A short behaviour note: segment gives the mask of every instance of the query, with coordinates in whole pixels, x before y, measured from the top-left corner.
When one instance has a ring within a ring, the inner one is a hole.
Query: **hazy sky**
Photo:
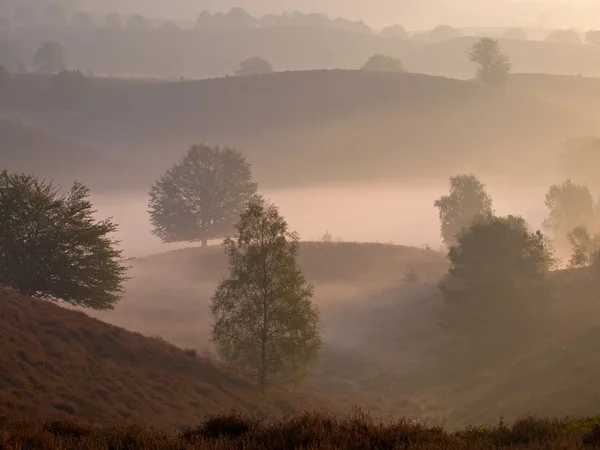
[[[411,29],[427,28],[442,23],[458,26],[532,26],[596,28],[600,22],[600,2],[587,0],[391,0],[167,0],[82,0],[86,6],[96,9],[111,9],[132,12],[140,12],[149,15],[193,20],[201,10],[205,9],[213,12],[230,10],[233,6],[240,6],[254,14],[277,13],[284,11],[300,10],[306,12],[319,12],[334,16],[341,16],[352,19],[361,19],[373,26],[379,27],[394,23],[400,23]]]

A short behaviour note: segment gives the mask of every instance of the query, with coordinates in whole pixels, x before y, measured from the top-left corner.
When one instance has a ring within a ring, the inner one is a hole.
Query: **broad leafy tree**
[[[450,191],[449,195],[441,197],[434,202],[434,206],[439,210],[439,216],[441,224],[441,235],[445,244],[449,247],[454,243],[457,236],[464,227],[468,227],[477,216],[487,216],[492,214],[492,199],[486,191],[485,186],[475,175],[467,174],[450,177]]]
[[[273,384],[301,381],[318,360],[322,344],[319,327],[319,313],[312,299],[314,290],[307,282],[298,266],[297,260],[299,252],[298,235],[288,231],[288,226],[275,207],[258,198],[252,201],[236,226],[237,238],[227,238],[224,244],[229,260],[229,276],[221,281],[212,299],[212,311],[215,321],[212,333],[212,338],[218,353],[223,360],[240,370],[255,375],[259,388],[263,391]]]
[[[152,26],[151,22],[140,14],[136,14],[132,16],[127,20],[127,28],[131,30],[143,30],[150,29]]]
[[[367,61],[362,68],[362,70],[369,71],[401,72],[405,71],[402,63],[399,59],[384,55],[380,54],[377,54],[370,57]]]
[[[476,75],[477,79],[486,84],[491,85],[501,85],[505,84],[512,68],[512,65],[509,58],[501,52],[499,42],[493,38],[484,37],[474,44],[469,51],[469,57],[471,61],[478,65]]]
[[[591,234],[585,226],[578,226],[568,233],[568,237],[572,250],[572,256],[569,262],[569,266],[574,268],[579,267],[586,267],[592,264],[596,253],[600,250],[600,234]]]
[[[238,76],[273,73],[274,70],[271,64],[266,60],[262,58],[258,57],[251,57],[242,62],[238,69],[235,71],[235,75]]]
[[[559,30],[555,30],[551,32],[546,36],[545,40],[548,42],[562,43],[571,44],[582,44],[582,39],[580,34],[577,30],[569,29],[561,29]]]
[[[551,293],[544,282],[546,274],[556,263],[552,246],[542,233],[530,231],[522,218],[513,216],[501,217],[489,216],[476,220],[460,233],[456,243],[451,247],[448,255],[450,267],[440,286],[445,306],[441,314],[441,326],[454,337],[455,344],[463,351],[461,358],[476,365],[490,363],[503,352],[512,351],[521,333],[527,333],[539,309],[536,304],[547,300]]]
[[[545,199],[545,204],[549,211],[549,216],[544,222],[544,228],[549,232],[557,236],[565,236],[575,228],[579,226],[583,226],[588,227],[594,223],[595,211],[594,200],[587,186],[574,183],[572,180],[568,179],[561,184],[555,184],[550,187]]]
[[[98,221],[93,218],[95,212],[89,199],[89,189],[76,182],[67,193],[61,193],[57,186],[26,174],[18,174],[1,171],[0,176],[0,282],[26,295],[47,300],[59,301],[100,310],[112,309],[119,299],[126,276],[127,267],[115,240],[111,236],[118,227],[109,219]]]
[[[168,170],[152,187],[150,193],[149,211],[154,234],[164,242],[201,242],[204,247],[209,239],[223,238],[233,231],[234,225],[252,197],[256,194],[257,184],[252,181],[251,167],[241,152],[235,149],[200,145],[192,145],[181,161]]]
[[[403,26],[395,24],[397,25],[392,25],[387,27],[382,30],[381,34],[383,37],[399,39],[406,40],[410,39],[410,35]]]
[[[33,63],[35,70],[39,73],[57,73],[65,70],[66,65],[64,49],[62,45],[56,42],[52,41],[50,42],[44,42],[38,49],[34,56]]]

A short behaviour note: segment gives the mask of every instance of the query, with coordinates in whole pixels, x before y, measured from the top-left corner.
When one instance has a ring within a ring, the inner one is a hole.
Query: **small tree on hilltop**
[[[266,74],[275,72],[272,66],[267,60],[257,57],[253,57],[245,60],[239,67],[235,72],[236,77],[237,76],[251,75],[258,74]]]
[[[164,242],[201,242],[205,247],[208,240],[221,238],[232,232],[236,221],[244,210],[249,200],[256,194],[257,184],[252,181],[251,167],[240,151],[229,148],[213,147],[205,145],[192,145],[180,162],[171,168],[155,183],[150,192],[149,212],[154,234]]]
[[[44,42],[38,49],[34,56],[33,63],[35,70],[39,73],[57,73],[65,70],[66,66],[64,49],[62,45],[56,42]]]
[[[475,175],[468,175],[467,174],[450,177],[450,194],[447,196],[443,196],[434,202],[434,206],[439,209],[439,216],[441,224],[441,235],[446,246],[450,247],[455,241],[456,237],[464,227],[468,227],[477,216],[487,216],[492,214],[492,200],[486,191],[485,186]]]
[[[370,57],[367,61],[362,68],[362,70],[369,71],[401,72],[405,72],[402,62],[398,59],[389,56],[378,54]]]
[[[220,357],[231,365],[256,376],[259,388],[263,391],[274,383],[298,382],[305,378],[311,368],[318,360],[323,343],[320,336],[318,310],[312,301],[313,289],[307,282],[297,264],[299,249],[298,236],[288,231],[287,225],[274,206],[260,198],[252,201],[236,226],[238,238],[228,238],[224,243],[229,260],[230,276],[221,281],[212,299],[211,307],[215,322],[212,333],[212,338]]]
[[[96,221],[93,216],[95,212],[89,200],[89,189],[76,182],[67,194],[60,194],[58,187],[26,174],[12,174],[3,170],[0,174],[0,282],[28,296],[55,301],[61,300],[71,304],[102,310],[112,309],[119,299],[127,268],[122,257],[122,251],[116,248],[117,242],[109,237],[118,228],[110,219]]]
[[[498,40],[486,37],[481,39],[473,45],[469,51],[469,56],[470,60],[478,65],[476,76],[481,82],[491,85],[504,85],[508,79],[509,74],[512,68],[512,64],[507,56],[501,52]]]

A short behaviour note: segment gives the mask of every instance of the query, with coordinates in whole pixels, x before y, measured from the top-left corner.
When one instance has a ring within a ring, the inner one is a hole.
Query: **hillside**
[[[268,59],[276,70],[345,69],[359,68],[372,54],[383,53],[398,56],[420,44],[349,31],[295,27],[219,30],[117,30],[102,28],[33,26],[0,28],[0,38],[17,42],[22,61],[30,61],[40,43],[49,40],[63,44],[70,69],[92,70],[101,75],[202,78],[220,77],[233,73],[242,61],[249,57],[258,56]]]
[[[235,376],[206,359],[177,348],[159,338],[146,337],[93,319],[81,312],[71,311],[51,303],[24,298],[4,288],[0,289],[0,413],[45,417],[70,417],[106,423],[133,422],[169,429],[197,424],[209,414],[225,413],[235,410],[252,414],[262,412],[277,416],[296,411],[325,408],[338,413],[349,412],[354,403],[364,403],[377,412],[377,404],[369,399],[328,397],[305,391],[274,390],[266,396],[260,395],[249,381]]]
[[[591,77],[600,76],[600,47],[588,45],[581,45],[507,39],[499,39],[502,51],[508,55],[513,65],[513,72],[518,73],[539,73],[563,75],[574,75],[578,74]],[[469,60],[467,53],[468,48],[479,38],[475,37],[460,37],[436,43],[410,51],[403,55],[402,60],[411,71],[434,75],[451,77],[461,79],[469,79],[473,78],[475,71],[474,65]]]
[[[237,146],[248,156],[261,187],[303,185],[326,182],[383,181],[452,174],[455,170],[500,173],[516,173],[535,163],[538,173],[554,166],[558,144],[569,137],[589,134],[598,128],[596,121],[570,109],[516,93],[497,91],[463,81],[416,74],[398,74],[335,70],[331,71],[289,72],[267,75],[166,83],[110,83],[92,79],[85,96],[68,111],[49,100],[48,85],[35,76],[15,77],[0,111],[20,116],[37,127],[77,141],[132,162],[146,178],[144,187],[180,156],[191,143],[201,141]]]
[[[510,79],[508,86],[511,90],[518,92],[524,95],[535,96],[581,113],[587,116],[596,118],[600,118],[600,78],[587,77],[571,75],[525,74],[514,74]]]
[[[106,177],[107,173],[113,173],[115,178],[124,180],[128,177],[130,181],[136,180],[136,174],[115,156],[107,155],[53,135],[33,128],[17,120],[0,119],[0,168],[15,171],[31,172],[41,177],[64,183],[71,183],[76,180],[84,183],[93,188],[97,186],[106,187]]]

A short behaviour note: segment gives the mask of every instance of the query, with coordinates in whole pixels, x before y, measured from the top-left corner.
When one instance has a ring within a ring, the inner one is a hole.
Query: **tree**
[[[83,11],[79,11],[73,15],[72,20],[72,24],[79,27],[92,27],[95,25],[94,20],[90,13]]]
[[[573,268],[578,267],[585,267],[590,266],[593,262],[594,256],[600,249],[600,234],[591,234],[585,226],[578,226],[568,233],[568,238],[572,248],[572,256],[568,265]]]
[[[201,144],[191,146],[181,161],[168,170],[151,189],[150,194],[149,211],[154,234],[164,242],[202,242],[202,246],[206,246],[209,239],[223,238],[232,231],[236,221],[250,199],[256,194],[257,184],[252,181],[251,167],[240,151],[229,148],[213,147]]]
[[[235,71],[235,75],[238,76],[273,73],[274,70],[271,64],[266,60],[262,58],[258,57],[251,57],[242,62],[238,69]]]
[[[447,196],[443,196],[434,202],[434,206],[439,209],[439,216],[441,224],[441,235],[446,246],[450,247],[455,241],[458,234],[464,228],[470,226],[474,219],[479,216],[488,216],[492,214],[492,200],[486,191],[485,186],[475,175],[468,175],[464,174],[455,176],[450,178],[450,194]]]
[[[65,62],[65,58],[64,49],[62,45],[56,42],[44,42],[38,49],[34,56],[33,63],[38,73],[57,73],[65,70],[66,63]]]
[[[469,52],[469,57],[471,61],[479,65],[477,69],[476,77],[482,82],[491,85],[500,85],[505,84],[512,67],[509,57],[501,52],[498,40],[490,38],[482,38],[472,46]]]
[[[145,18],[140,14],[135,14],[128,19],[127,24],[127,28],[131,30],[145,30],[151,28],[151,23]]]
[[[507,30],[501,35],[505,39],[523,40],[527,40],[528,38],[527,34],[521,29],[519,28],[512,28]]]
[[[550,293],[544,280],[549,270],[555,266],[554,252],[547,238],[541,232],[530,232],[523,218],[512,216],[502,217],[488,216],[476,220],[467,228],[463,229],[449,252],[450,268],[439,286],[446,307],[441,314],[441,325],[454,336],[456,345],[467,351],[462,355],[473,364],[486,364],[501,356],[503,351],[512,351],[521,333],[527,333],[531,326],[532,317],[539,313],[539,309],[533,307],[537,301],[546,299]],[[486,354],[491,360],[485,360]],[[490,355],[489,348],[494,348]]]
[[[580,33],[575,30],[564,29],[566,30],[555,30],[551,32],[546,36],[545,41],[548,42],[564,43],[569,44],[581,44],[582,42]]]
[[[600,30],[590,30],[585,33],[585,41],[586,43],[591,45],[600,46]]]
[[[120,17],[117,13],[113,12],[111,12],[106,15],[104,19],[104,26],[108,28],[115,29],[121,29],[123,28],[123,24]]]
[[[0,282],[25,295],[53,301],[59,301],[100,310],[113,309],[120,298],[127,271],[121,251],[116,248],[117,242],[110,237],[118,228],[110,219],[95,221],[94,211],[89,200],[89,188],[75,182],[68,193],[61,193],[58,187],[30,175],[10,173],[5,170],[0,173]]]
[[[399,25],[394,25],[386,27],[382,30],[381,34],[383,37],[399,39],[407,40],[410,39],[410,36],[403,26]]]
[[[307,282],[298,266],[299,243],[297,234],[289,232],[287,224],[273,205],[267,204],[262,198],[251,202],[236,225],[237,235],[235,239],[227,238],[224,243],[229,260],[229,276],[220,282],[212,299],[211,309],[215,320],[212,332],[212,339],[221,358],[235,367],[256,376],[258,385],[262,392],[274,383],[298,382],[305,378],[311,368],[318,360],[322,346],[319,327],[319,313],[312,301],[313,289]]]
[[[458,37],[459,37],[463,34],[457,29],[448,25],[439,25],[429,31],[422,33],[417,33],[414,37],[420,38],[429,41],[442,41]]]
[[[574,229],[579,226],[583,226],[587,227],[593,224],[595,217],[595,212],[594,201],[590,192],[587,186],[577,184],[568,179],[560,185],[555,184],[551,186],[545,198],[545,204],[549,211],[549,217],[545,220],[543,225],[546,230],[557,236],[565,236]]]
[[[402,62],[398,59],[388,56],[380,54],[377,54],[370,57],[367,61],[362,68],[362,70],[369,71],[399,72],[404,72],[404,68]]]
[[[57,4],[49,4],[44,8],[43,13],[43,19],[45,23],[49,25],[62,26],[67,24],[67,15],[65,9],[61,6]]]

